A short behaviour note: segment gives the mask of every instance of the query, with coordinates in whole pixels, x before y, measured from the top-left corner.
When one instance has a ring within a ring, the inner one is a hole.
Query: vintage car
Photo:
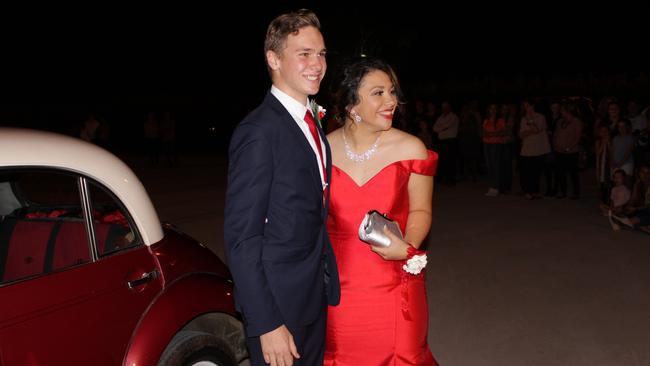
[[[233,285],[228,269],[212,251],[168,224],[162,225],[145,189],[126,164],[102,148],[75,138],[44,131],[0,127],[0,365],[138,365],[236,365],[246,358],[243,328],[234,308]]]

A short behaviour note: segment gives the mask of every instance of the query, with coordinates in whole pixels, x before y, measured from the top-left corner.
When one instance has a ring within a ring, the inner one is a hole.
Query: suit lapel
[[[326,166],[326,170],[325,175],[328,186],[326,187],[324,207],[323,214],[323,221],[326,218],[329,207],[329,202],[331,187],[328,185],[331,181],[331,175],[332,165],[331,150],[325,134],[320,125],[320,123],[317,123],[317,126],[320,137],[323,142],[325,146]]]
[[[318,161],[314,152],[311,146],[307,140],[304,134],[293,118],[280,102],[269,92],[267,95],[266,100],[281,116],[281,124],[285,126],[291,133],[298,144],[304,151],[303,156],[310,161],[311,172],[315,183],[320,191],[322,188],[322,184],[318,167]],[[329,152],[329,147],[326,148]],[[330,160],[328,156],[328,161]]]

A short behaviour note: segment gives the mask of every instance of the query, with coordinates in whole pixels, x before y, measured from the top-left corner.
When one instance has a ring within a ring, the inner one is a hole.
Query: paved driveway
[[[482,196],[487,188],[486,183],[460,183],[455,188],[441,187],[435,193],[433,228],[429,239],[430,261],[427,280],[430,312],[429,345],[441,365],[590,366],[650,365],[650,235],[629,231],[613,232],[597,208],[596,187],[591,181],[592,175],[586,171],[584,197],[579,201],[548,199],[528,201],[517,195],[490,198]],[[184,156],[180,167],[148,167],[142,157],[129,158],[150,193],[162,219],[172,222],[207,245],[223,258],[223,213],[226,167],[224,156]]]

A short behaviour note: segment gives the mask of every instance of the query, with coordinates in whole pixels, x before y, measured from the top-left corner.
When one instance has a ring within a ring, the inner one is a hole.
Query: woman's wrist
[[[407,250],[406,264],[403,265],[403,270],[408,273],[414,275],[418,274],[426,267],[427,263],[427,256],[425,251],[419,250],[409,243]]]
[[[408,245],[406,249],[407,253],[405,260],[406,258],[406,260],[410,259],[415,255],[419,254],[420,251],[411,243],[409,242],[407,242]]]

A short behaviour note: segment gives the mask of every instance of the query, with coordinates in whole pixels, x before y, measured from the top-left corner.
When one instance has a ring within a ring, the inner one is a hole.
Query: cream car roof
[[[114,155],[100,147],[77,138],[44,131],[15,128],[0,127],[0,167],[50,167],[79,173],[93,179],[107,187],[124,205],[132,217],[140,233],[145,244],[150,245],[162,239],[163,231],[156,211],[143,185],[128,166]]]

